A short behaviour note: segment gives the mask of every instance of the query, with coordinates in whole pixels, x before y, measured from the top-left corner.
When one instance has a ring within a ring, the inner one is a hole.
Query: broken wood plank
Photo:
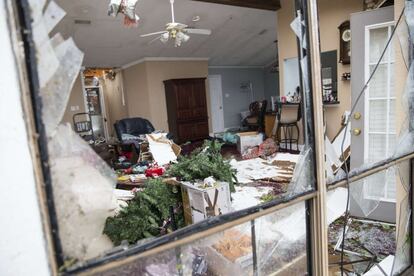
[[[280,0],[194,0],[192,1],[205,2],[219,4],[236,6],[243,7],[259,9],[265,10],[276,11],[280,9],[281,7]]]

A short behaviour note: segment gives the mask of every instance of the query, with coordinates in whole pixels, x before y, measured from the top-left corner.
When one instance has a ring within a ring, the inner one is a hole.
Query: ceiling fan
[[[146,37],[150,36],[159,35],[157,38],[153,39],[150,43],[159,39],[161,42],[166,43],[171,39],[173,39],[176,47],[180,47],[183,42],[187,42],[190,38],[189,34],[210,35],[212,30],[204,29],[200,29],[190,28],[186,25],[181,23],[175,22],[174,5],[174,0],[170,0],[172,17],[172,22],[166,24],[166,30],[142,35],[140,37]]]

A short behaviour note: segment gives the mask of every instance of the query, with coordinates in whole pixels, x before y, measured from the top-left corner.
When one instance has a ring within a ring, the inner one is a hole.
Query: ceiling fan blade
[[[158,32],[150,33],[148,34],[140,35],[140,37],[146,37],[156,35],[167,33],[167,31],[160,31]]]
[[[189,29],[185,29],[184,31],[190,34],[194,34],[207,35],[211,35],[212,31],[207,29],[197,29],[187,28]]]
[[[150,45],[157,41],[158,40],[160,40],[161,36],[157,36],[157,37],[148,42],[148,45]]]

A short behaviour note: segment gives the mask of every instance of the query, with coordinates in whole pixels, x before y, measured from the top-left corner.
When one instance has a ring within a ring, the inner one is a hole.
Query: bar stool
[[[284,152],[288,152],[294,150],[292,145],[296,144],[296,151],[299,151],[299,144],[300,131],[298,123],[301,118],[301,103],[278,103],[277,121],[276,136],[276,141],[279,146],[279,151]],[[284,147],[281,146],[284,145]]]

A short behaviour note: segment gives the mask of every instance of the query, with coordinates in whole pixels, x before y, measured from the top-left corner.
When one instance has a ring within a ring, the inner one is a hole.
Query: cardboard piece
[[[264,138],[262,133],[254,132],[244,132],[242,133],[238,133],[237,136],[237,147],[238,151],[242,154],[249,148],[253,147],[258,146],[262,143]]]
[[[231,212],[230,191],[229,184],[226,182],[217,182],[211,187],[203,188],[203,183],[198,184],[194,184],[187,182],[182,182],[181,187],[183,202],[184,216],[186,225],[197,223],[209,217],[216,216]]]
[[[165,133],[159,133],[155,134],[150,134],[146,135],[149,145],[149,149],[155,162],[157,162],[159,166],[163,166],[172,162],[176,161],[181,152],[181,147],[180,147],[167,138]]]

